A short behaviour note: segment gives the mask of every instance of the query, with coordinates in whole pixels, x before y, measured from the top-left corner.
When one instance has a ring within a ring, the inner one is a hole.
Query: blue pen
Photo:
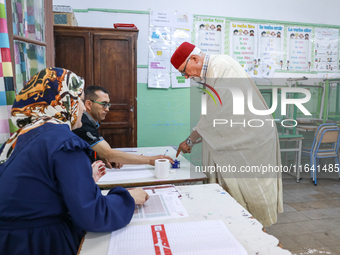
[[[167,149],[166,152],[164,153],[164,157],[168,151]]]

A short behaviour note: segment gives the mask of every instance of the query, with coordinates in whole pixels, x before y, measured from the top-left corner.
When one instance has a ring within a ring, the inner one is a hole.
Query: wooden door
[[[58,67],[65,68],[84,78],[85,80],[85,86],[93,85],[92,57],[92,53],[91,34],[89,31],[78,31],[73,28],[72,29],[61,27],[55,26],[54,29],[55,51],[55,66]]]
[[[136,50],[137,32],[133,31],[129,32],[113,31],[113,33],[93,33],[93,56],[94,84],[106,88],[109,92],[112,105],[108,114],[102,123],[99,131],[106,141],[113,147],[137,147],[137,114],[136,99],[137,93]]]

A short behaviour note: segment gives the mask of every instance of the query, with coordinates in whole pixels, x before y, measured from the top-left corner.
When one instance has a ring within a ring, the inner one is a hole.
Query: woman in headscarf
[[[102,195],[92,176],[92,168],[87,154],[91,152],[90,146],[70,130],[81,127],[81,118],[85,108],[82,101],[84,85],[84,80],[68,70],[57,68],[48,68],[41,71],[33,77],[16,97],[12,110],[12,122],[20,129],[4,144],[0,152],[0,254],[30,254],[34,255],[45,254],[76,254],[84,231],[100,232],[105,231],[113,231],[123,227],[129,223],[132,217],[136,204],[143,204],[149,196],[141,189],[136,189],[129,191],[120,187],[112,188],[106,197]]]

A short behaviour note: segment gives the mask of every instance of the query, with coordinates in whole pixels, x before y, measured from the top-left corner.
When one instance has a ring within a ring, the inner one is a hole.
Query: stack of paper
[[[223,221],[218,220],[216,221],[207,221],[150,225],[132,226],[128,226],[122,229],[112,232],[108,254],[109,255],[140,254],[138,255],[165,254],[170,254],[174,255],[179,254],[208,255],[246,255],[248,254],[244,248],[229,231]]]

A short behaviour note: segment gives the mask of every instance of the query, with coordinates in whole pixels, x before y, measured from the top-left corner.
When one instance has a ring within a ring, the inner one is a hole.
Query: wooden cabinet
[[[100,127],[99,131],[106,141],[113,147],[137,147],[137,104],[136,100],[137,94],[137,40],[138,30],[97,28],[77,27],[70,27],[54,26],[55,56],[55,66],[68,69],[85,78],[85,86],[98,85],[106,88],[109,92],[112,105],[104,121],[100,123]]]

